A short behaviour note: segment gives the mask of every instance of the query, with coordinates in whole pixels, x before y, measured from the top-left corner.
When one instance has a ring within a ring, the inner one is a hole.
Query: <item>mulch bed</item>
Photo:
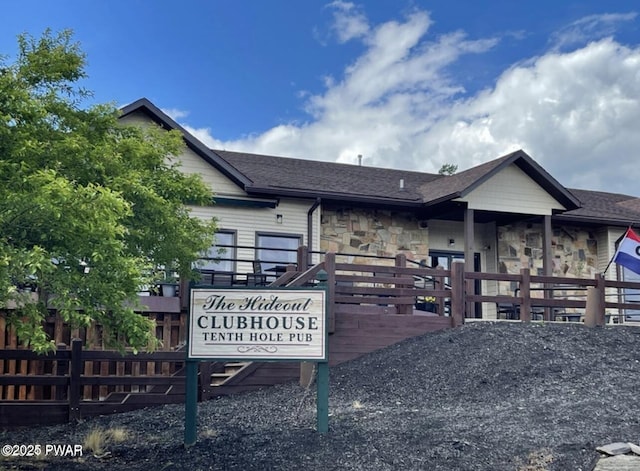
[[[578,324],[532,324],[476,322],[458,328],[420,336],[331,369],[329,434],[321,435],[315,431],[315,387],[306,390],[294,383],[199,404],[199,437],[196,445],[185,450],[182,445],[184,433],[184,406],[172,405],[89,419],[80,423],[0,432],[1,444],[81,444],[92,429],[124,429],[128,438],[120,443],[107,443],[101,459],[86,450],[80,458],[0,459],[0,469],[19,470],[45,469],[60,470],[244,470],[520,470],[591,470],[599,456],[595,447],[612,442],[640,441],[640,414],[637,407],[640,390],[640,328],[615,326],[590,329]]]

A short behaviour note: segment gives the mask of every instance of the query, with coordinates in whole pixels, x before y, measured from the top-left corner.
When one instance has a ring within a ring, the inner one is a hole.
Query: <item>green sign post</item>
[[[329,384],[327,304],[326,273],[322,270],[317,276],[320,285],[315,288],[233,288],[219,289],[208,287],[192,287],[189,292],[190,306],[188,329],[186,369],[185,427],[184,447],[193,446],[197,440],[198,363],[202,360],[215,361],[304,361],[317,363],[317,431],[323,434],[328,432],[328,396]]]
[[[186,361],[186,380],[185,415],[185,427],[184,444],[186,448],[195,444],[197,439],[197,402],[198,360],[188,359]]]
[[[329,372],[328,361],[318,363],[317,376],[317,429],[319,433],[324,434],[328,432],[328,410],[329,376]]]

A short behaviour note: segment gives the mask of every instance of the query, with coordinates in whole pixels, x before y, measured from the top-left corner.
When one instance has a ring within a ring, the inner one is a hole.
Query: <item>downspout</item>
[[[307,236],[308,242],[308,258],[307,262],[310,266],[312,262],[313,238],[313,212],[317,209],[321,202],[321,198],[318,196],[313,204],[309,209],[307,213],[307,232],[308,238]]]

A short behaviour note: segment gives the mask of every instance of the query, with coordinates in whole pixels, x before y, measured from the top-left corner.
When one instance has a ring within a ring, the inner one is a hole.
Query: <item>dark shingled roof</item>
[[[621,194],[573,189],[571,191],[580,201],[582,205],[581,207],[557,216],[559,219],[589,222],[596,220],[604,222],[625,223],[632,225],[636,225],[640,223],[640,199],[632,196]]]
[[[566,221],[633,224],[640,223],[640,199],[626,195],[564,188],[523,151],[517,151],[450,176],[409,171],[334,163],[227,151],[215,150],[215,154],[231,165],[236,171],[246,176],[252,182],[244,189],[253,194],[285,195],[309,197],[319,196],[326,199],[372,202],[410,206],[414,205],[433,204],[463,196],[506,166],[513,164],[518,165],[539,184],[571,210],[555,217]],[[404,190],[400,189],[400,179],[404,180]]]
[[[339,198],[380,200],[406,204],[422,204],[422,196],[418,189],[426,183],[444,178],[440,175],[417,172],[299,159],[216,150],[214,152],[251,180],[251,184],[245,189],[249,192],[299,196],[321,196],[325,198]],[[399,186],[402,179],[404,183],[404,190]]]
[[[214,151],[208,148],[148,100],[143,98],[122,108],[122,116],[141,111],[166,129],[177,129],[183,134],[187,145],[205,160],[250,194],[257,195],[286,196],[311,198],[320,197],[325,199],[410,207],[418,207],[435,204],[463,196],[507,166],[513,164],[518,166],[551,195],[570,210],[555,216],[556,220],[584,223],[640,225],[640,199],[632,196],[596,191],[566,189],[525,153],[521,150],[450,176],[409,171],[362,166],[225,151]]]
[[[245,188],[248,192],[298,196],[320,196],[324,198],[346,198],[353,200],[402,204],[434,204],[465,195],[503,168],[513,163],[521,167],[539,184],[566,207],[573,209],[579,206],[578,200],[521,150],[450,176],[418,172],[317,161],[216,150],[212,151],[253,182]],[[404,188],[399,187],[402,179]]]

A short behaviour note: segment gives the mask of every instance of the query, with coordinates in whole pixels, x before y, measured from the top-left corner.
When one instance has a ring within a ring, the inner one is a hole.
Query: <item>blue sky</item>
[[[128,0],[92,1],[69,0],[5,2],[0,20],[0,54],[15,55],[17,34],[27,32],[38,37],[45,28],[72,28],[88,59],[86,87],[94,91],[94,101],[123,105],[146,96],[211,147],[303,158],[356,163],[358,154],[364,155],[364,164],[436,172],[444,162],[457,164],[463,170],[521,147],[565,186],[626,193],[639,196],[640,122],[640,4],[630,0],[554,1],[394,0],[360,2],[305,0],[250,0],[239,2],[216,0],[188,0],[181,2]]]

